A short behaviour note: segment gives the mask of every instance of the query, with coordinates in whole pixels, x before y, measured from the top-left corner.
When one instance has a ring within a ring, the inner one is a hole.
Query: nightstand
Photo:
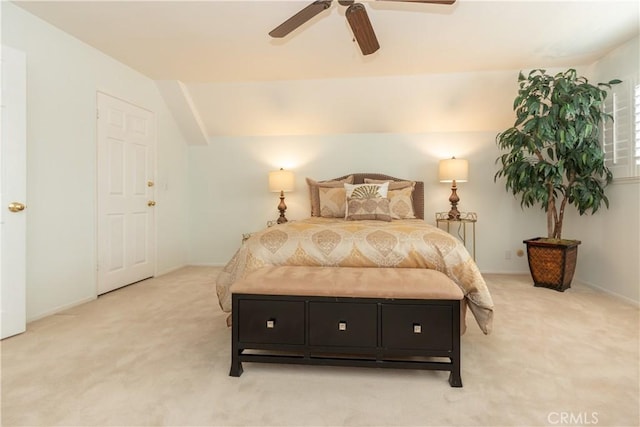
[[[460,212],[460,219],[449,219],[448,212],[436,212],[436,221],[438,228],[441,228],[441,224],[446,226],[446,231],[454,235],[460,239],[466,247],[467,241],[467,225],[470,224],[472,233],[472,255],[474,262],[476,259],[476,235],[475,228],[477,220],[477,214],[474,212]],[[457,226],[457,233],[455,234],[451,233],[451,225]]]

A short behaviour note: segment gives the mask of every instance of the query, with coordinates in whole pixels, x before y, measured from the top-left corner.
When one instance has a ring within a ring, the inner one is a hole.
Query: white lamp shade
[[[463,159],[457,159],[455,158],[440,160],[439,165],[439,182],[453,182],[454,180],[457,182],[466,182],[468,178],[468,161]]]
[[[270,191],[275,192],[281,192],[279,191],[288,192],[293,191],[294,187],[294,175],[292,171],[280,169],[280,170],[269,172],[269,187]]]

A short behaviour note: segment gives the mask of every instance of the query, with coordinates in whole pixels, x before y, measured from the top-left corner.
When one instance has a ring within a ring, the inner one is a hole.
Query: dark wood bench
[[[243,373],[242,362],[259,362],[424,369],[450,371],[449,382],[452,387],[462,387],[460,350],[462,290],[445,275],[434,270],[397,268],[299,267],[274,266],[256,270],[232,286],[232,359],[230,375],[238,377]]]

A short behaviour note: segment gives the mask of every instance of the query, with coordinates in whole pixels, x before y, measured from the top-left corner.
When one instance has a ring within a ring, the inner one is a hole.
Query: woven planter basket
[[[530,272],[535,286],[554,289],[561,292],[570,287],[575,270],[577,258],[577,252],[578,246],[581,242],[577,240],[557,243],[548,242],[541,238],[535,238],[523,241],[527,246],[527,252]]]

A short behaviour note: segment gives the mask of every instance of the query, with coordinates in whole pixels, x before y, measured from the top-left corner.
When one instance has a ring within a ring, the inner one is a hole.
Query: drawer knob
[[[347,329],[347,322],[343,321],[340,321],[338,325],[338,330],[341,331],[346,331]]]
[[[421,324],[414,323],[413,326],[413,332],[416,334],[421,334],[422,330]]]
[[[274,329],[275,327],[275,319],[270,319],[266,321],[266,328],[269,329]]]

